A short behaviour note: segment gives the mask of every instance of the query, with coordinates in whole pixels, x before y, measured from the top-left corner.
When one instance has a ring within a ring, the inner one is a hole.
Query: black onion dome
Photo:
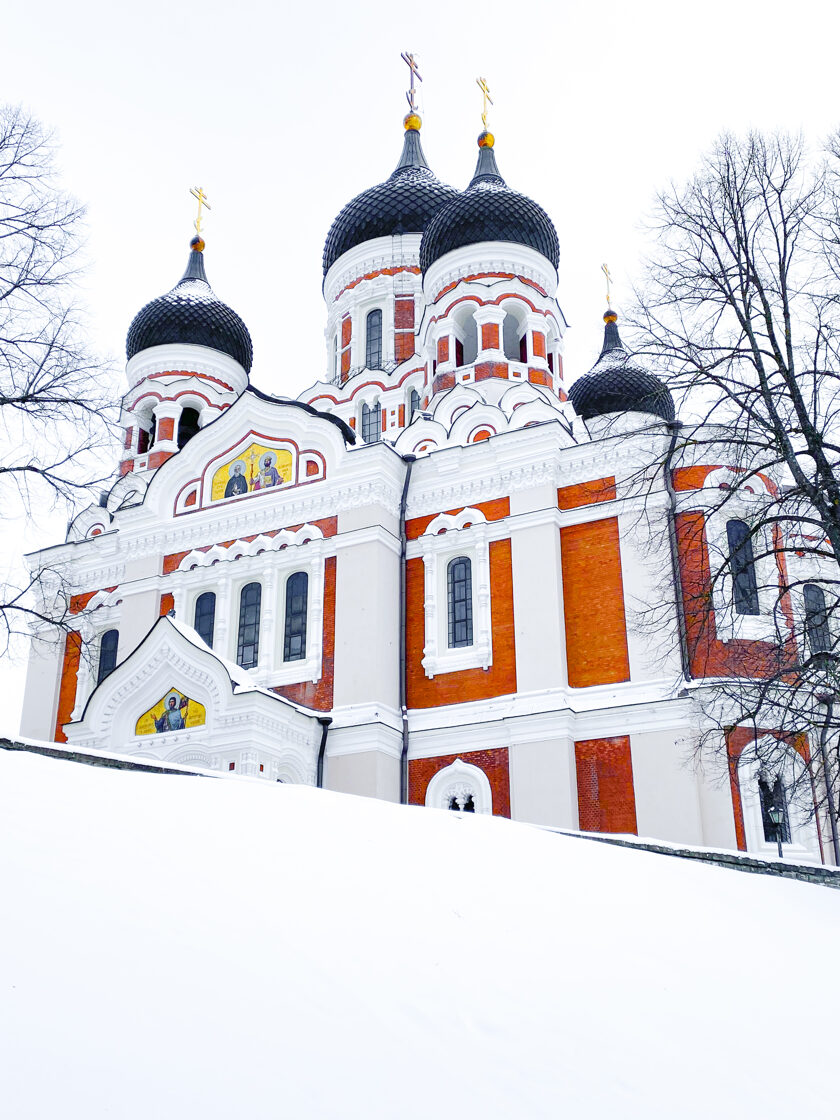
[[[585,420],[610,413],[633,411],[648,413],[669,422],[675,419],[675,408],[671,392],[661,380],[637,363],[621,341],[618,330],[616,314],[610,310],[604,315],[605,327],[604,345],[597,361],[589,373],[575,381],[568,390],[568,395],[578,415]]]
[[[480,152],[474,176],[465,192],[441,209],[430,222],[422,240],[420,256],[421,270],[425,273],[432,263],[451,251],[464,246],[484,242],[511,242],[530,247],[548,259],[556,270],[559,262],[559,244],[555,229],[548,215],[536,202],[508,187],[497,167],[490,134],[484,133],[479,137]]]
[[[205,346],[229,355],[249,373],[252,365],[253,349],[250,334],[242,319],[215,295],[206,277],[203,258],[204,241],[199,237],[192,240],[188,265],[183,277],[171,291],[145,305],[134,318],[127,335],[126,352],[129,360],[139,352],[156,346],[181,343]]]
[[[419,118],[415,115],[409,119],[417,122],[417,127],[406,127],[402,156],[396,168],[387,180],[362,192],[345,205],[332,224],[325,243],[323,258],[323,273],[327,273],[334,262],[347,251],[366,241],[385,236],[423,232],[434,214],[447,202],[460,194],[456,189],[440,182],[429,168],[422,149],[419,130]]]

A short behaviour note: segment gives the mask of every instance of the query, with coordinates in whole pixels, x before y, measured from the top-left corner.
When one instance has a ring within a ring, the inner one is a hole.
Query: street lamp
[[[776,804],[768,809],[768,815],[774,826],[777,843],[779,859],[783,859],[782,836],[782,827],[784,819],[784,810]]]

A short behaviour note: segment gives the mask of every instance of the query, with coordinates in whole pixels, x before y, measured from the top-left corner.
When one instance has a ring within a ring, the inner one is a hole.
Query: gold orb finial
[[[477,141],[480,148],[493,148],[495,141],[494,135],[485,129],[479,136]]]
[[[411,130],[419,131],[422,123],[420,116],[416,112],[412,111],[405,116],[403,123],[406,131]]]
[[[205,247],[205,241],[201,236],[197,235],[191,240],[190,245],[192,249],[198,252],[203,252]]]

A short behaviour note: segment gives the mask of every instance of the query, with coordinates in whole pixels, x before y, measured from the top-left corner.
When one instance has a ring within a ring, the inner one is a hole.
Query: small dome
[[[605,327],[604,345],[597,361],[588,374],[576,380],[569,388],[568,395],[578,415],[585,420],[610,413],[633,411],[647,413],[666,421],[674,421],[675,409],[672,396],[668,388],[660,379],[637,363],[621,341],[617,326],[617,315],[611,310],[604,315]]]
[[[479,155],[475,173],[467,189],[435,214],[423,237],[420,257],[421,269],[425,273],[432,263],[451,251],[467,245],[491,241],[516,243],[532,248],[549,260],[556,270],[559,262],[559,245],[555,228],[545,211],[531,199],[510,189],[499,172],[495,158],[492,135],[485,132],[479,138]]]
[[[167,344],[191,344],[205,346],[227,354],[239,363],[249,373],[252,365],[253,353],[251,337],[242,319],[229,307],[217,298],[206,277],[203,258],[204,242],[196,236],[191,244],[191,251],[186,272],[177,285],[169,292],[145,305],[134,318],[127,335],[126,352],[129,360],[144,349]]]
[[[323,273],[327,273],[334,262],[347,251],[366,241],[385,236],[423,232],[434,214],[448,201],[460,194],[456,189],[440,182],[428,167],[420,141],[420,118],[414,113],[407,115],[403,152],[397,167],[387,180],[364,191],[346,204],[334,221],[326,239],[323,257]]]

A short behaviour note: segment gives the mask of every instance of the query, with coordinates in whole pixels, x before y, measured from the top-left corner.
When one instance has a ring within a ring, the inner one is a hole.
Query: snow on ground
[[[840,988],[835,952],[840,932],[840,893],[818,886],[746,874],[558,835],[502,820],[396,806],[302,787],[107,770],[0,750],[0,900],[0,1109],[9,1120],[191,1120],[481,1118],[585,1117],[589,1120],[836,1117],[836,1074],[824,1048],[835,1037]]]

